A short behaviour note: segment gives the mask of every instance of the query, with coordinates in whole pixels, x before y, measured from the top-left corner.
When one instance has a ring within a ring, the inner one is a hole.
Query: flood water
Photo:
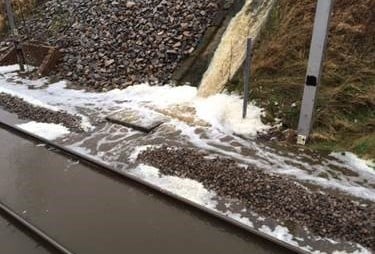
[[[18,226],[14,225],[14,221],[9,219],[8,217],[1,213],[0,214],[0,239],[1,253],[14,254],[22,253],[35,254],[54,254],[59,252],[53,250],[47,246],[41,245],[40,240],[25,232],[23,228]]]
[[[200,212],[194,209],[183,205],[136,184],[103,172],[103,170],[89,168],[44,147],[19,137],[0,128],[0,200],[35,225],[47,233],[61,244],[75,253],[175,253],[290,253],[279,247]],[[0,226],[0,236],[4,229]],[[27,253],[32,253],[33,245]],[[17,253],[26,253],[21,251]]]

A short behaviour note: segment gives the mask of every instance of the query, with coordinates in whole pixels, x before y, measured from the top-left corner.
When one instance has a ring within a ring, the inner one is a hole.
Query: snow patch
[[[69,129],[64,126],[60,124],[47,123],[43,123],[32,121],[27,123],[16,125],[20,128],[31,133],[49,140],[53,140],[64,136],[70,133]]]

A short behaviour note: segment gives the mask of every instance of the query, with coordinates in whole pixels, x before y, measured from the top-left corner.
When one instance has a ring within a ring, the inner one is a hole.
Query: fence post
[[[5,0],[6,11],[8,19],[10,30],[14,37],[14,44],[16,51],[17,56],[17,60],[19,64],[20,68],[20,71],[24,71],[25,70],[24,66],[25,60],[22,50],[22,47],[19,42],[19,35],[18,30],[16,26],[11,4],[11,0]]]
[[[252,54],[253,41],[252,38],[248,38],[246,44],[247,42],[246,49],[246,55],[243,67],[243,76],[244,88],[243,97],[244,95],[243,104],[243,116],[242,114],[243,119],[245,119],[247,115],[247,109],[249,97],[249,87],[251,70]]]
[[[297,144],[305,145],[311,130],[313,122],[313,117],[316,101],[316,99],[321,78],[328,36],[330,19],[333,7],[334,0],[318,0],[315,17],[312,39],[311,43],[306,77],[303,96],[298,127],[298,135]]]

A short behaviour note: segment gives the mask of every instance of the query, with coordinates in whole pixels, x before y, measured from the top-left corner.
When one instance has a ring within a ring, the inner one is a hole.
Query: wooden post
[[[247,39],[246,52],[246,56],[243,67],[243,76],[244,88],[244,92],[243,97],[244,95],[243,104],[243,116],[242,114],[243,119],[245,119],[247,115],[247,109],[249,97],[249,87],[251,70],[252,52],[252,46],[253,42],[251,37]]]
[[[11,1],[12,0],[5,0],[6,11],[8,19],[10,29],[11,33],[14,37],[14,45],[16,50],[17,58],[20,67],[20,71],[24,71],[25,70],[24,66],[25,62],[25,59],[22,51],[22,47],[19,42],[19,33],[15,23],[14,15],[12,10]]]
[[[321,78],[328,36],[330,19],[333,7],[334,0],[318,0],[314,24],[313,33],[309,56],[306,79],[305,84],[298,127],[298,137],[297,144],[305,145],[311,130],[313,122],[313,117],[318,90]]]

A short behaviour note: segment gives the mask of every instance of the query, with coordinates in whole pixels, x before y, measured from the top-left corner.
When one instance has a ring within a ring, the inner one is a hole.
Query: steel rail
[[[28,138],[29,139],[39,142],[56,149],[69,156],[72,157],[89,166],[95,166],[99,168],[102,168],[116,175],[142,185],[150,189],[163,194],[168,197],[188,205],[219,219],[244,230],[249,232],[254,235],[267,240],[279,246],[295,253],[308,254],[309,252],[259,231],[258,231],[253,228],[238,221],[206,207],[198,204],[175,194],[158,186],[146,181],[136,176],[126,172],[122,172],[105,163],[90,156],[78,152],[74,150],[29,132],[18,127],[4,122],[0,120],[0,127],[9,131]],[[64,252],[68,254],[72,252]]]
[[[0,200],[0,210],[2,211],[11,218],[18,222],[19,223],[30,231],[35,234],[44,241],[62,253],[67,254],[75,254],[69,250],[59,243],[56,240],[49,236],[47,234],[37,227],[29,222],[14,211],[2,202]]]

